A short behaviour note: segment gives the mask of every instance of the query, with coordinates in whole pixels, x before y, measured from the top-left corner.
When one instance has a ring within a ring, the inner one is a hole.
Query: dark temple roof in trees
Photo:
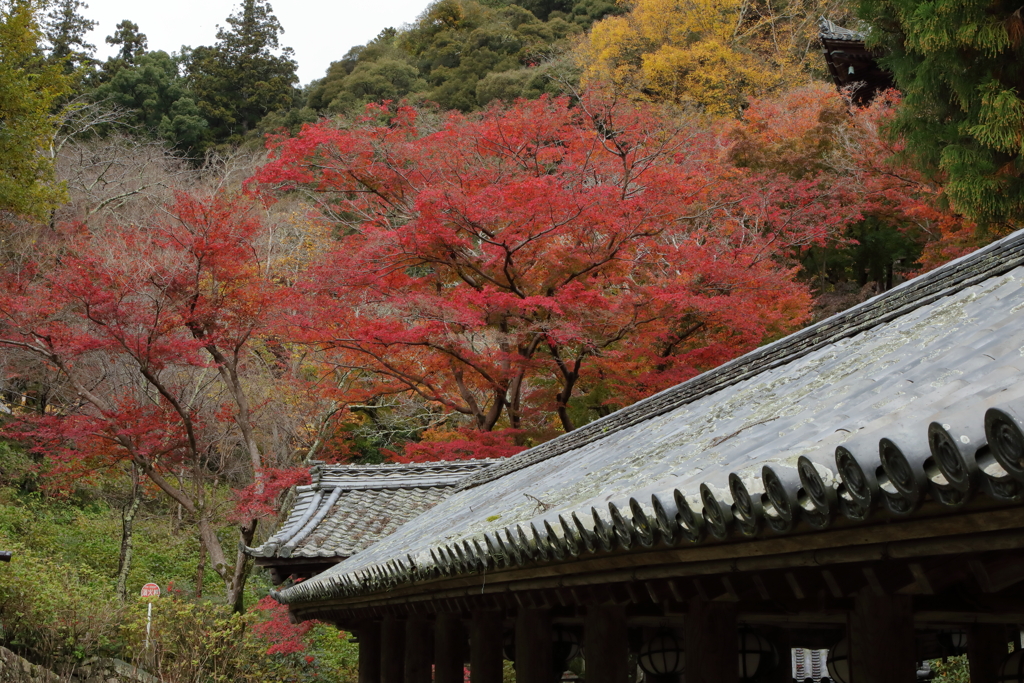
[[[827,67],[834,82],[839,89],[850,87],[854,101],[863,104],[869,101],[876,93],[894,87],[892,75],[878,66],[876,60],[877,56],[865,47],[866,34],[838,26],[830,20],[823,18],[819,22],[819,37]]]
[[[318,576],[275,595],[290,605],[371,594],[419,581],[547,563],[567,564],[560,573],[572,573],[572,562],[594,554],[640,551],[663,544],[684,547],[891,522],[917,515],[954,515],[974,503],[996,505],[1019,504],[1024,496],[1024,381],[1024,232],[1019,232],[850,309],[602,419],[480,471],[459,485],[462,489],[378,543]]]

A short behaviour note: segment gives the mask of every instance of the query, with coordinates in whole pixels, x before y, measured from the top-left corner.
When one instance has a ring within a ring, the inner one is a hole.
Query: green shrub
[[[321,680],[330,680],[339,683],[356,683],[358,676],[358,645],[349,639],[350,634],[325,623],[317,623],[309,632],[306,638],[308,649],[305,654],[313,658],[312,667]]]
[[[147,636],[147,603],[140,601],[131,607],[130,616],[122,631],[122,640],[134,664],[159,676],[164,683],[201,683],[286,681],[301,681],[304,658],[268,654],[267,643],[253,632],[253,627],[260,619],[259,613],[236,614],[227,607],[206,602],[191,602],[170,597],[153,601],[151,628]]]
[[[108,587],[109,580],[88,568],[68,566],[41,556],[31,549],[4,539],[5,548],[16,552],[10,565],[0,566],[0,640],[5,646],[34,663],[41,664],[60,673],[69,671],[89,655],[118,656],[122,653],[117,638],[122,612]]]
[[[955,657],[951,657],[946,660],[936,660],[931,662],[931,666],[936,675],[933,679],[934,683],[970,683],[969,668],[966,655],[963,655]]]

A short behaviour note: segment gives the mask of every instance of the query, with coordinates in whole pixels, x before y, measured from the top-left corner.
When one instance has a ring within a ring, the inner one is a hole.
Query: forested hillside
[[[1024,24],[1001,4],[910,0],[714,0],[558,1],[437,0],[411,25],[395,26],[338,56],[323,78],[301,87],[278,21],[266,0],[243,0],[208,45],[155,51],[130,16],[106,39],[117,53],[102,63],[84,37],[93,24],[82,0],[0,0],[0,423],[0,549],[15,550],[15,563],[0,566],[0,644],[63,672],[101,654],[161,667],[169,680],[306,680],[351,677],[352,647],[328,625],[292,625],[268,595],[269,581],[240,549],[268,538],[314,461],[366,463],[509,456],[574,429],[767,343],[1021,227],[1023,104],[1018,93]],[[864,32],[898,86],[860,105],[826,79],[815,23],[822,14]],[[172,589],[158,604],[160,653],[140,652],[145,606],[134,598],[147,580]]]

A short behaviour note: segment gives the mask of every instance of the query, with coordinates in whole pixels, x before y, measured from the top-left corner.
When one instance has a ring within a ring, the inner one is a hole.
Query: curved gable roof
[[[495,460],[475,460],[428,463],[336,466],[317,464],[311,471],[312,485],[296,487],[296,498],[288,517],[279,530],[258,548],[245,548],[246,554],[261,558],[343,558],[365,549],[391,533],[401,525],[429,509],[451,494],[461,480],[494,464]]]

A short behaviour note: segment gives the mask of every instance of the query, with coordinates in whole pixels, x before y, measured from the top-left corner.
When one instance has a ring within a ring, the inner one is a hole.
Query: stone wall
[[[34,665],[4,648],[0,647],[0,683],[60,683],[61,679],[51,672],[39,666]]]
[[[157,678],[145,672],[137,670],[130,664],[116,659],[92,658],[86,660],[68,677],[59,676],[40,666],[35,665],[0,646],[0,683],[160,683]]]

